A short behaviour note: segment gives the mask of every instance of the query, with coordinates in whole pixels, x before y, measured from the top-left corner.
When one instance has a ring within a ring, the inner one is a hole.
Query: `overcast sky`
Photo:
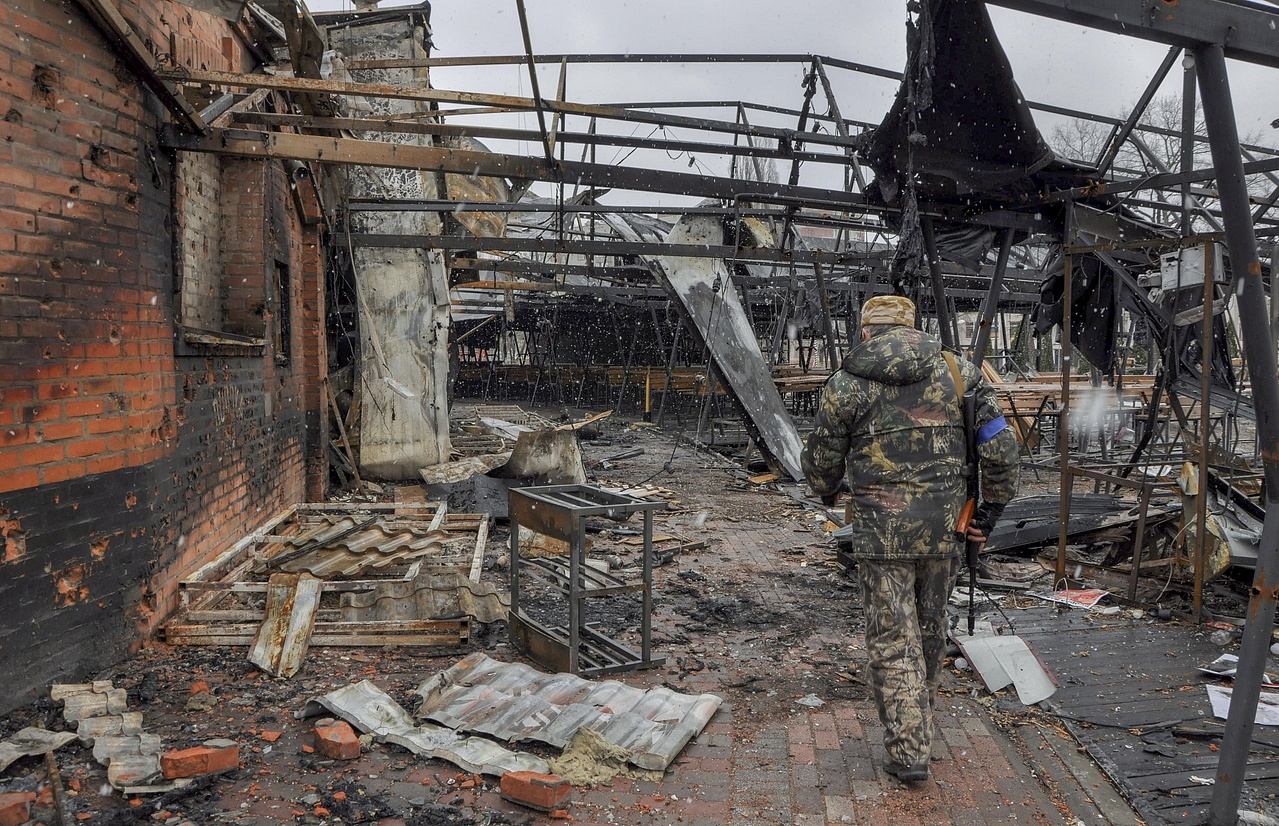
[[[905,63],[905,0],[806,0],[800,3],[753,0],[526,0],[533,48],[538,53],[814,53],[899,70]],[[1168,50],[1164,46],[992,7],[991,14],[1022,91],[1030,100],[1122,117],[1139,96]],[[798,109],[802,103],[803,64],[778,65],[570,65],[566,96],[573,102],[626,102],[671,100],[742,100]],[[515,0],[435,0],[431,6],[435,57],[524,53]],[[1229,63],[1240,132],[1267,146],[1279,144],[1279,132],[1268,125],[1279,116],[1279,70]],[[828,70],[845,117],[878,123],[895,93],[895,83],[848,71]],[[482,69],[435,69],[431,80],[437,88],[529,95],[527,67],[506,66]],[[553,96],[559,67],[545,66],[538,75],[544,97]],[[351,10],[350,0],[307,0],[312,11]],[[1163,91],[1180,95],[1181,66],[1175,68]],[[1036,113],[1043,133],[1051,133],[1053,117]],[[536,129],[535,115],[519,115],[524,128]],[[624,128],[648,135],[651,125]],[[732,120],[732,110],[721,110],[713,116]],[[383,0],[382,8],[405,4]]]

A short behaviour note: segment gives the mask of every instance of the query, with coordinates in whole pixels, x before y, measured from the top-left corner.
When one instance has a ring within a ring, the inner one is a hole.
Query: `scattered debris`
[[[423,590],[438,590],[443,582],[461,583],[455,575],[477,581],[490,526],[487,515],[450,513],[443,502],[418,503],[296,505],[179,584],[182,606],[161,631],[170,644],[254,646],[254,663],[279,677],[295,673],[309,645],[379,646],[393,643],[405,645],[462,645],[469,637],[469,621],[460,606],[445,611],[432,597],[430,613],[423,617],[417,607],[398,612],[385,610],[385,601],[401,595],[420,605]],[[279,573],[291,574],[299,579],[281,578]],[[459,594],[454,605],[468,601]]]
[[[555,775],[524,771],[517,771],[504,774],[500,781],[500,794],[505,799],[541,811],[549,813],[561,808],[567,801],[573,785],[567,780]]]
[[[1203,673],[1215,677],[1233,679],[1237,671],[1238,661],[1238,655],[1225,653],[1206,665],[1199,666],[1198,670]],[[1263,685],[1274,687],[1279,687],[1279,678],[1272,674],[1266,672],[1263,676]]]
[[[1056,692],[1056,683],[1027,643],[1016,635],[996,636],[969,636],[957,634],[953,636],[969,662],[981,678],[987,689],[993,693],[1014,684],[1020,703],[1030,706],[1046,700]]]
[[[497,776],[509,771],[523,770],[546,773],[549,768],[545,760],[532,754],[511,751],[485,738],[466,737],[448,728],[427,724],[416,724],[406,710],[367,679],[310,701],[296,716],[303,717],[315,716],[327,711],[374,735],[377,740],[402,746],[417,754],[444,759],[471,772]]]
[[[162,771],[160,760],[161,748],[160,737],[143,731],[141,713],[127,712],[127,698],[124,689],[115,688],[110,681],[96,681],[88,684],[54,684],[51,689],[52,701],[64,703],[63,716],[68,722],[77,724],[76,735],[85,747],[92,747],[94,758],[107,767],[108,782],[115,788],[130,794],[159,793],[175,787],[176,783],[161,783]]]
[[[1267,692],[1260,692],[1254,720],[1256,724],[1268,726],[1279,726],[1279,692]],[[1219,685],[1206,685],[1211,704],[1213,715],[1220,719],[1227,719],[1233,693],[1233,688]]]
[[[0,771],[2,771],[20,757],[49,753],[76,739],[78,735],[68,732],[54,732],[34,727],[24,727],[6,741],[0,743]]]
[[[1057,591],[1050,594],[1041,594],[1031,593],[1030,595],[1053,602],[1086,609],[1094,608],[1109,592],[1101,589],[1093,588],[1089,589],[1066,589]]]
[[[457,729],[488,734],[504,741],[536,740],[563,748],[576,730],[585,726],[599,731],[610,744],[635,751],[629,762],[642,769],[663,770],[711,718],[723,700],[712,694],[682,695],[661,686],[645,690],[614,681],[590,682],[571,674],[548,674],[519,663],[501,663],[478,651],[422,684],[416,691],[422,701],[416,715]],[[572,704],[563,704],[564,697],[573,697]]]
[[[167,779],[191,778],[202,775],[219,773],[237,768],[239,764],[239,745],[232,741],[220,738],[206,741],[200,746],[161,754],[160,763],[163,775]]]
[[[319,753],[331,759],[344,761],[358,758],[361,752],[360,741],[350,724],[345,721],[336,721],[331,718],[323,718],[315,723],[314,730],[316,748]]]

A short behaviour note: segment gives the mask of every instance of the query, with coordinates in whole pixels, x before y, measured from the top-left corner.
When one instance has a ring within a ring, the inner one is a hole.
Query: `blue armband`
[[[1009,426],[1004,416],[1002,415],[979,428],[976,435],[976,441],[978,445],[984,444],[988,442]]]

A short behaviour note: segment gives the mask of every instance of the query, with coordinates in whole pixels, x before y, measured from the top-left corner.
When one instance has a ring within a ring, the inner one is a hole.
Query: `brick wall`
[[[324,367],[322,262],[316,231],[303,228],[279,184],[234,192],[236,210],[257,208],[257,225],[272,224],[257,250],[289,266],[292,359],[278,364],[272,347],[243,352],[199,351],[175,343],[179,283],[174,264],[200,252],[176,247],[176,219],[189,192],[176,185],[175,159],[156,147],[162,109],[116,56],[74,1],[8,0],[0,8],[0,606],[0,712],[44,692],[52,680],[86,677],[140,645],[173,605],[177,580],[287,505],[323,494],[322,416],[317,379]],[[246,69],[249,64],[223,21],[166,0],[123,0],[119,8],[149,43],[162,44],[183,66]],[[260,328],[274,318],[264,286],[256,301],[245,292],[239,303]],[[260,181],[279,181],[279,164],[257,164]]]

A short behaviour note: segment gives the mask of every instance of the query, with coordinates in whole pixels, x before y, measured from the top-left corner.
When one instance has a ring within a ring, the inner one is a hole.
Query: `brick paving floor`
[[[1054,768],[1039,730],[1029,737],[999,726],[981,699],[985,692],[967,677],[948,672],[939,711],[937,756],[931,780],[908,787],[882,772],[882,732],[869,694],[859,677],[864,661],[853,579],[833,564],[832,549],[812,529],[816,515],[776,488],[755,488],[738,472],[684,448],[672,451],[669,435],[616,428],[608,444],[585,443],[587,459],[636,445],[646,447],[646,460],[610,470],[601,482],[648,482],[668,488],[678,502],[657,520],[656,530],[707,543],[657,571],[654,637],[666,666],[617,678],[638,685],[664,685],[681,692],[718,694],[725,702],[704,730],[678,756],[660,781],[620,778],[599,787],[574,789],[569,813],[576,824],[682,824],[686,826],[761,824],[1096,824],[1129,822],[1100,774]],[[149,698],[136,702],[147,727],[176,748],[207,737],[230,737],[244,744],[241,769],[207,781],[194,793],[167,799],[142,798],[136,806],[114,794],[97,796],[100,772],[85,753],[63,753],[63,772],[83,789],[71,807],[89,823],[230,822],[243,824],[381,822],[385,825],[555,823],[499,797],[495,777],[467,788],[457,783],[461,771],[442,761],[421,759],[394,745],[378,744],[354,762],[336,763],[306,752],[312,723],[292,717],[305,699],[367,677],[404,703],[415,685],[470,651],[431,657],[404,650],[312,649],[303,670],[289,682],[257,677],[239,649],[152,650],[104,676],[131,687],[131,699],[150,680]],[[212,712],[185,712],[185,688],[196,678],[209,682],[220,702]],[[500,628],[473,643],[499,659],[517,659]],[[0,791],[10,790],[12,777],[39,779],[42,765],[27,757],[0,777]],[[506,535],[499,529],[490,540],[491,556],[501,554]],[[285,733],[273,744],[256,736],[267,728]],[[627,552],[600,536],[597,552]],[[31,718],[52,719],[48,708],[29,710]],[[505,571],[491,568],[485,577],[501,583]]]

